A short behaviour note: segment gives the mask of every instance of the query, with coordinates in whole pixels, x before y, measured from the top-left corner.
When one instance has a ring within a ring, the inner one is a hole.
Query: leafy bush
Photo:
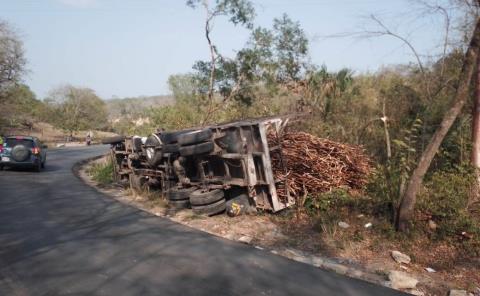
[[[94,180],[99,183],[103,185],[105,185],[113,183],[113,165],[112,163],[109,159],[108,161],[100,163],[94,163],[88,170],[88,174],[93,177],[91,178]]]
[[[315,195],[311,195],[306,198],[304,205],[305,210],[309,215],[314,216],[319,215],[336,216],[338,211],[339,211],[343,208],[357,208],[361,203],[359,198],[351,196],[346,189],[340,188],[335,190],[328,192]]]
[[[473,169],[469,167],[459,167],[448,171],[440,171],[433,173],[431,177],[425,184],[425,189],[419,197],[418,204],[419,211],[430,216],[435,221],[439,223],[439,229],[435,232],[435,236],[440,239],[449,236],[457,236],[464,232],[471,234],[478,237],[480,233],[480,224],[467,212],[467,207],[475,177]]]

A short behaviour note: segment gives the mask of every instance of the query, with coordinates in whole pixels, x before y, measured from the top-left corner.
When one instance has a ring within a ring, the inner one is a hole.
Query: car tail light
[[[40,153],[40,151],[38,147],[35,147],[30,150],[33,152],[31,153],[35,155]]]

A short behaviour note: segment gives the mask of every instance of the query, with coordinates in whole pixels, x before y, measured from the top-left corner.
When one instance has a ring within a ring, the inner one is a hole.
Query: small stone
[[[437,225],[433,220],[429,220],[428,222],[428,226],[431,230],[435,230],[437,229]]]
[[[367,223],[363,226],[366,228],[370,228],[373,224],[370,222],[368,223]]]
[[[248,236],[243,236],[239,238],[238,241],[246,244],[250,244],[251,240],[252,242],[252,237]]]
[[[449,291],[449,296],[468,296],[468,295],[467,291],[463,290],[459,290],[453,289]]]
[[[411,262],[411,258],[409,256],[398,251],[393,251],[392,250],[391,255],[396,262],[401,263],[408,264]]]
[[[332,262],[324,262],[323,266],[322,266],[323,268],[331,270],[339,274],[345,275],[348,272],[349,268],[343,265]]]
[[[357,218],[362,218],[365,216],[363,214],[359,214],[358,216],[357,214]]]
[[[319,267],[323,266],[324,262],[324,260],[322,258],[318,257],[313,257],[312,262],[314,266]]]
[[[433,269],[434,268],[428,267],[424,269],[426,270],[426,271],[430,273],[434,273],[437,271]]]
[[[394,289],[413,289],[417,286],[418,280],[412,277],[408,274],[404,272],[400,271],[390,271],[389,275],[389,279],[391,283],[391,287]]]
[[[351,226],[347,223],[342,221],[341,220],[338,224],[339,227],[345,229],[350,227]]]

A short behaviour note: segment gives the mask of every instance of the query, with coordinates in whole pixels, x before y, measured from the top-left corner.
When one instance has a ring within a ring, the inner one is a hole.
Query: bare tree
[[[16,32],[12,29],[10,25],[5,22],[0,20],[0,98],[2,97],[6,90],[16,83],[20,81],[21,77],[25,72],[26,60],[24,56],[23,44]]]
[[[476,73],[475,89],[474,102],[474,106],[472,112],[472,144],[471,161],[472,165],[476,170],[477,183],[474,187],[474,191],[471,198],[471,202],[478,200],[480,196],[480,54],[477,58]]]
[[[215,18],[221,16],[229,17],[230,22],[236,25],[238,24],[243,25],[249,28],[253,27],[252,21],[255,15],[254,9],[252,3],[247,0],[216,0],[214,5],[211,4],[209,0],[188,0],[187,5],[195,9],[200,4],[204,8],[206,17],[204,27],[205,36],[209,47],[210,55],[210,70],[209,85],[207,94],[208,100],[208,109],[202,124],[205,124],[209,120],[211,116],[217,108],[215,108],[214,87],[215,80],[216,64],[220,58],[222,58],[213,42],[212,43],[211,34]]]

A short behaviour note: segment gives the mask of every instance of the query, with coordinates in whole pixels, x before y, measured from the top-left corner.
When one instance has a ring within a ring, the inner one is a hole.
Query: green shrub
[[[448,171],[443,171],[435,172],[425,184],[425,190],[420,194],[418,202],[418,210],[423,213],[431,216],[433,220],[437,222],[439,227],[433,235],[437,239],[444,239],[448,237],[459,237],[463,231],[471,235],[472,233],[477,240],[480,233],[480,223],[474,219],[467,209],[468,202],[475,179],[475,175],[473,169],[466,167],[458,167]]]
[[[103,185],[105,185],[113,183],[113,165],[112,163],[109,159],[108,161],[100,163],[95,163],[89,168],[87,172],[91,176],[93,180]]]

